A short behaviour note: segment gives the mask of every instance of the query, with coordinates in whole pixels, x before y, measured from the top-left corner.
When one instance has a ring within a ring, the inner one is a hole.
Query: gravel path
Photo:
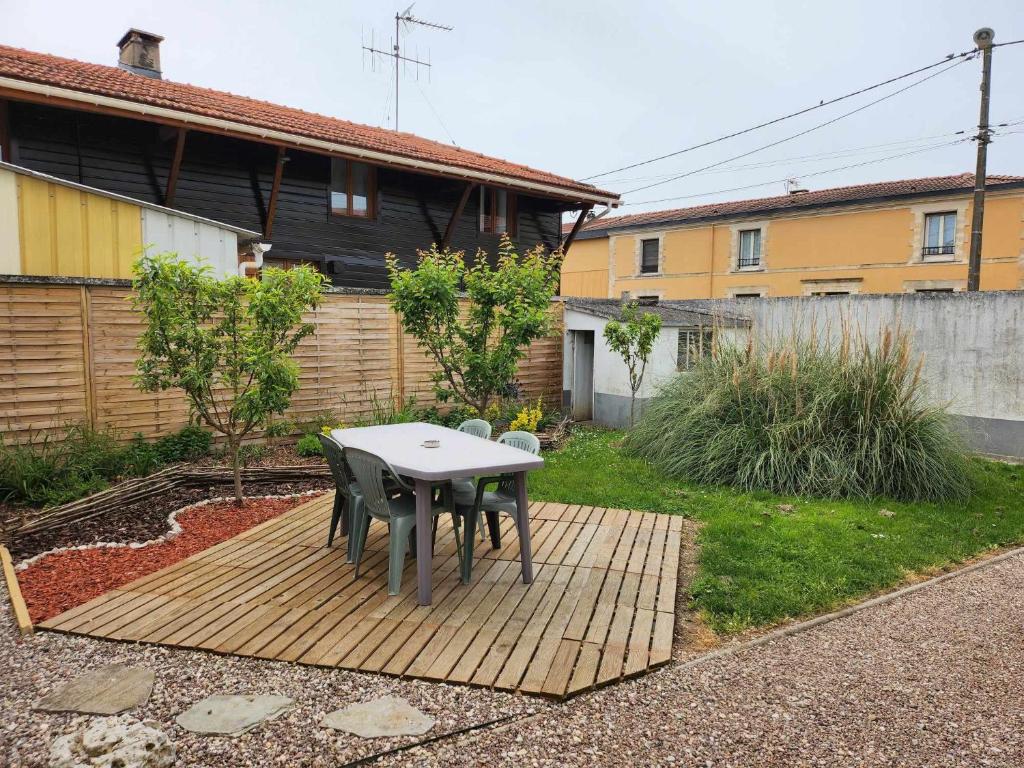
[[[333,766],[417,740],[413,738],[364,741],[319,728],[318,718],[333,709],[384,694],[400,695],[439,720],[433,736],[508,716],[509,724],[443,740],[384,758],[383,765],[648,766],[1024,766],[1024,703],[1021,699],[1024,658],[1024,556],[1017,556],[808,631],[686,669],[678,665],[559,705],[517,695],[270,662],[40,633],[24,642],[15,635],[5,592],[0,585],[0,766],[43,766],[49,741],[67,730],[73,717],[31,712],[31,702],[79,670],[115,661],[150,666],[158,675],[151,701],[133,715],[158,721],[177,743],[180,766]],[[280,693],[297,699],[292,712],[235,739],[193,736],[174,725],[174,716],[208,693]]]
[[[551,708],[521,722],[422,747],[389,759],[388,765],[645,766],[1024,766],[1024,599],[1024,556],[1017,556],[814,629],[688,669],[676,666]]]
[[[330,767],[423,738],[413,737],[364,740],[319,727],[320,717],[335,709],[384,695],[400,696],[438,720],[431,737],[504,717],[529,715],[550,706],[547,702],[511,694],[282,663],[133,644],[109,642],[42,631],[22,640],[15,630],[6,588],[0,577],[0,766],[18,768],[46,767],[50,741],[69,730],[75,716],[31,711],[32,702],[66,682],[69,677],[93,667],[116,662],[149,667],[157,674],[153,693],[146,705],[128,713],[140,719],[155,719],[176,743],[181,768],[218,768],[286,766],[290,768]],[[243,735],[233,738],[196,736],[175,725],[174,717],[205,696],[218,694],[277,694],[292,697],[296,703],[292,711]]]

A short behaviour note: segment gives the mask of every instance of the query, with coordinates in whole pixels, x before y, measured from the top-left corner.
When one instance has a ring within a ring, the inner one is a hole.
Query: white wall
[[[603,338],[604,329],[608,320],[566,307],[564,318],[565,332],[563,362],[563,382],[570,382],[572,361],[570,330],[593,330],[595,335],[594,366],[595,420],[615,426],[621,426],[622,413],[628,414],[628,404],[631,394],[628,370],[621,356],[609,349]],[[660,385],[676,374],[678,329],[671,327],[662,327],[653,349],[636,399],[642,401],[652,397]],[[601,405],[602,395],[606,396],[603,411]]]
[[[191,261],[203,260],[212,267],[218,278],[238,274],[238,248],[237,235],[232,231],[189,218],[174,216],[159,210],[142,208],[142,239],[148,253],[173,252]]]

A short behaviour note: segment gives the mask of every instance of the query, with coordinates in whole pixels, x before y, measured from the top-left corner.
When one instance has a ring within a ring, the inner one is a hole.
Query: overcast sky
[[[400,129],[580,179],[714,138],[906,72],[970,48],[975,28],[993,26],[998,42],[1024,38],[1022,0],[925,0],[656,2],[641,0],[576,3],[535,0],[496,3],[462,0],[418,0],[415,15],[455,27],[451,32],[416,29],[403,36],[406,53],[433,61],[432,73],[409,71],[400,82]],[[0,1],[0,43],[101,63],[116,64],[116,41],[130,25],[163,35],[162,64],[165,78],[211,87],[374,125],[394,127],[393,70],[379,61],[375,69],[360,47],[374,31],[377,44],[390,46],[394,13],[408,3],[337,0],[159,0]],[[889,179],[973,171],[975,150],[971,141],[943,147],[977,126],[980,59],[951,69],[903,93],[812,133],[733,162],[732,170],[702,173],[626,195],[623,213],[782,194],[784,178],[795,177],[812,189]],[[612,191],[624,192],[734,156],[826,121],[914,81],[904,82],[700,151],[594,180]],[[1017,121],[990,148],[989,173],[1024,173],[1024,45],[995,49],[992,106],[993,123]],[[767,182],[765,186],[705,195]]]

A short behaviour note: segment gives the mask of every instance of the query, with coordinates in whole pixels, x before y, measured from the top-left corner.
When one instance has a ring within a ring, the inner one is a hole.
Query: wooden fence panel
[[[88,291],[88,344],[93,390],[93,421],[96,426],[107,426],[118,430],[126,440],[137,433],[147,438],[153,438],[180,429],[188,423],[188,405],[180,391],[173,389],[158,393],[143,393],[134,384],[137,339],[143,330],[142,316],[132,309],[129,288],[89,286]]]
[[[69,421],[80,422],[87,419],[89,408],[83,332],[83,289],[78,286],[48,286],[0,285],[0,428],[4,442],[24,443]]]
[[[142,393],[134,386],[136,343],[143,326],[141,316],[132,309],[128,287],[87,285],[0,284],[0,428],[5,442],[25,442],[32,436],[78,422],[117,429],[126,440],[138,433],[149,439],[180,429],[189,420],[186,400],[176,389],[161,393]],[[328,293],[319,309],[307,318],[317,326],[315,332],[300,344],[295,357],[300,366],[300,386],[285,417],[299,425],[328,410],[349,424],[369,416],[375,404],[414,398],[420,408],[435,403],[431,378],[435,366],[412,337],[404,334],[385,296]],[[524,397],[542,397],[554,407],[560,401],[562,357],[560,306],[557,333],[533,344],[519,371]]]

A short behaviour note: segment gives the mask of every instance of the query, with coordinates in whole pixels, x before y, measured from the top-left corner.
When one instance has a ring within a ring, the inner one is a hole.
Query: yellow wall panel
[[[50,193],[54,202],[53,207],[54,227],[56,234],[56,247],[57,269],[56,274],[64,276],[92,276],[88,269],[87,248],[83,218],[83,207],[88,205],[85,194],[76,189],[50,184]]]
[[[55,274],[56,263],[53,257],[55,249],[53,238],[50,196],[47,184],[34,179],[19,177],[19,197],[22,267],[22,273],[30,275],[46,275]]]
[[[141,213],[138,207],[117,200],[116,204],[117,244],[118,277],[130,278],[132,274],[132,264],[142,255],[142,234]]]
[[[35,178],[18,176],[21,266],[23,274],[65,276],[120,278],[131,278],[131,264],[141,251],[141,209],[135,205]]]
[[[101,205],[99,201],[86,207],[87,233],[87,249],[91,274],[95,277],[119,277],[118,263],[115,245],[114,211],[117,204],[114,200],[105,200]]]

